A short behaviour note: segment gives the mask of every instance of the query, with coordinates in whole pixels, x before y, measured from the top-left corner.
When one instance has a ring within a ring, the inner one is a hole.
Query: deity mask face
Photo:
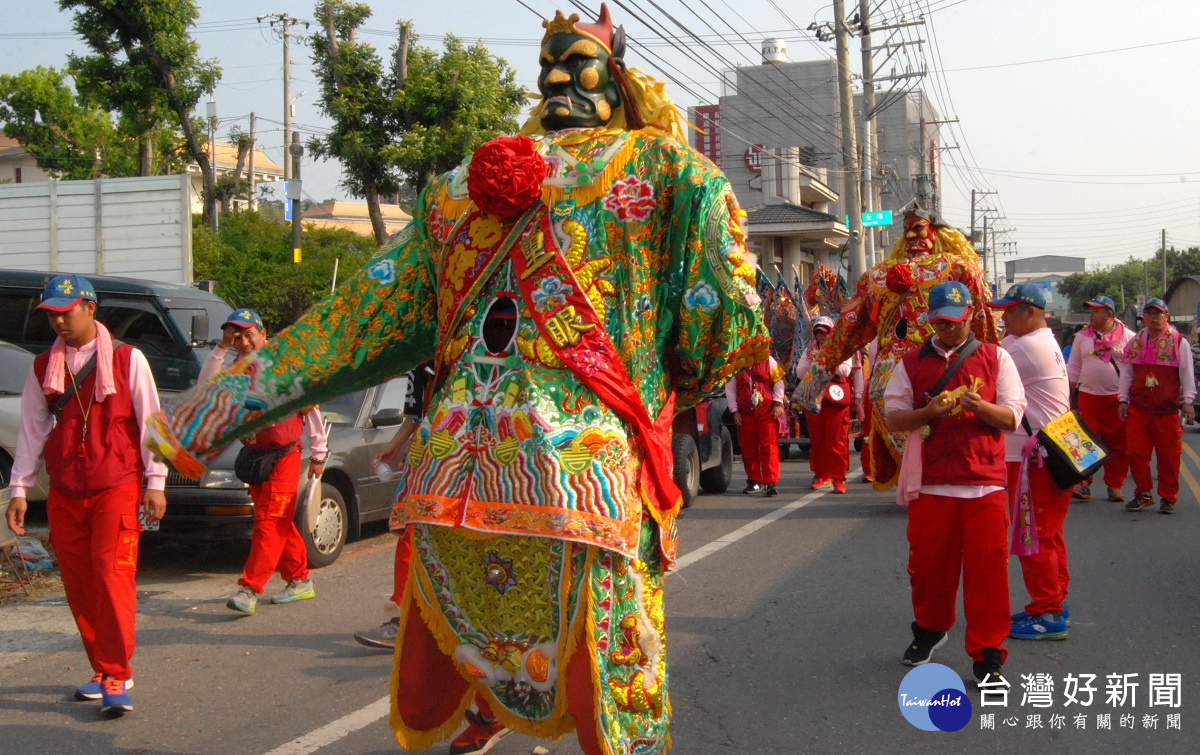
[[[928,219],[915,215],[907,215],[904,220],[905,236],[908,256],[919,256],[933,252],[936,230]]]
[[[538,81],[539,89],[544,98],[540,117],[542,126],[548,131],[570,128],[586,128],[606,125],[611,120],[614,111],[620,104],[619,90],[609,71],[610,53],[591,37],[576,33],[562,32],[549,35],[544,41],[540,55],[541,71]]]

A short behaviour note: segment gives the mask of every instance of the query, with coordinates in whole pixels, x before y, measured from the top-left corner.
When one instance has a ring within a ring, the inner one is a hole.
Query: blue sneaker
[[[80,701],[100,700],[102,697],[102,688],[103,674],[97,672],[90,681],[76,688],[75,695],[75,700]],[[133,678],[127,679],[125,685],[126,689],[130,689],[134,685]]]
[[[1068,638],[1068,629],[1066,621],[1059,614],[1057,619],[1046,617],[1054,614],[1043,614],[1038,616],[1028,616],[1024,619],[1011,624],[1009,636],[1016,639],[1029,640],[1063,640]]]
[[[102,681],[102,702],[101,711],[116,716],[120,716],[133,710],[132,701],[127,692],[125,680],[106,677]]]
[[[1061,619],[1065,621],[1066,624],[1069,628],[1072,624],[1068,605],[1064,601],[1060,615]],[[1029,615],[1023,610],[1017,613],[1012,614],[1010,618],[1012,623],[1017,623],[1029,618]]]

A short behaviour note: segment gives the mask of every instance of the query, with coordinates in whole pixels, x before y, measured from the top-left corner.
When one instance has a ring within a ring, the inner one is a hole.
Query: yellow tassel
[[[632,132],[631,136],[608,162],[604,170],[596,176],[589,185],[572,187],[565,189],[544,185],[542,189],[543,202],[547,204],[568,198],[573,200],[578,207],[588,205],[606,195],[614,182],[625,176],[629,165],[636,152],[636,145],[640,132]]]
[[[466,212],[472,202],[468,196],[461,199],[455,199],[451,198],[447,195],[443,195],[443,199],[440,203],[443,217],[448,221],[452,222]]]

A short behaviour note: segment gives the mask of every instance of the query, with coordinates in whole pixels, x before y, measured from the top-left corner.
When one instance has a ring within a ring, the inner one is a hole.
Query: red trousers
[[[1028,615],[1060,611],[1068,592],[1069,580],[1068,562],[1064,534],[1064,526],[1071,499],[1071,489],[1060,488],[1046,467],[1031,463],[1029,473],[1034,515],[1040,553],[1019,557],[1024,583],[1031,599],[1024,609]],[[1017,496],[1020,462],[1006,462],[1009,495]]]
[[[254,520],[250,551],[238,584],[249,587],[259,594],[263,593],[266,584],[277,568],[285,581],[302,580],[308,578],[307,555],[303,538],[293,522],[302,454],[297,449],[280,459],[267,482],[249,488],[254,505]]]
[[[1126,427],[1126,444],[1129,469],[1135,485],[1135,493],[1152,492],[1153,484],[1150,469],[1150,457],[1152,452],[1156,454],[1159,497],[1172,503],[1176,502],[1179,489],[1179,474],[1182,449],[1182,430],[1178,413],[1151,414],[1129,406]]]
[[[909,572],[915,621],[923,629],[946,632],[953,626],[960,572],[962,576],[964,612],[966,621],[965,650],[975,660],[982,660],[985,648],[999,649],[1003,660],[1008,652],[1002,645],[1010,629],[1008,577],[1008,530],[1007,501],[1004,491],[997,491],[978,498],[954,498],[922,493],[908,505]]]
[[[816,478],[823,478],[844,482],[849,468],[849,447],[848,438],[850,415],[850,406],[835,406],[825,403],[820,413],[815,414],[806,412],[806,419],[809,437],[811,442],[809,464]]]
[[[1126,456],[1126,423],[1120,420],[1118,413],[1118,397],[1114,395],[1095,395],[1080,391],[1078,395],[1078,406],[1080,414],[1088,427],[1098,434],[1109,450],[1109,458],[1103,468],[1103,478],[1106,486],[1120,490],[1124,484],[1129,466]]]
[[[739,441],[748,480],[762,484],[776,484],[779,478],[778,439],[778,430],[779,420],[773,415],[770,403],[763,403],[751,410],[737,412],[742,421],[738,429]]]
[[[399,536],[395,553],[394,566],[394,591],[390,600],[398,606],[401,605],[409,574],[412,550],[412,544],[409,528],[406,526],[398,531]]]
[[[132,482],[90,497],[76,498],[51,487],[46,505],[52,545],[56,554],[68,604],[78,627],[92,670],[127,681],[132,675],[130,660],[135,648],[136,590],[135,583],[140,532],[138,509],[141,496],[141,484]]]

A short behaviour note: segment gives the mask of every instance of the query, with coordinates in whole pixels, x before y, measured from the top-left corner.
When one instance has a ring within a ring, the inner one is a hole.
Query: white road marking
[[[390,711],[390,697],[383,697],[367,706],[285,744],[271,751],[266,755],[306,755],[336,742],[354,732],[367,726],[388,715]]]
[[[332,744],[358,730],[386,717],[390,712],[390,695],[270,751],[267,755],[307,755]],[[832,491],[813,491],[705,545],[678,558],[672,573],[677,572],[737,542],[769,524],[817,500]],[[859,473],[858,468],[850,470],[849,477],[856,477]]]
[[[769,513],[678,558],[671,573],[675,573],[735,543],[771,523],[832,492],[825,490],[818,490],[809,493]],[[852,475],[857,475],[858,469],[850,471]]]

